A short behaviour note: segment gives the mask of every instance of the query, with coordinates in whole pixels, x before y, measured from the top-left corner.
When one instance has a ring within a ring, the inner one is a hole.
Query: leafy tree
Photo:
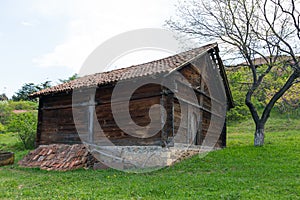
[[[235,100],[235,107],[230,110],[227,114],[227,118],[229,122],[240,121],[247,119],[249,117],[250,117],[248,108],[247,107],[244,103],[244,95],[246,94],[241,93],[238,91],[233,91],[232,93],[233,97]]]
[[[0,95],[0,101],[7,101],[8,99],[8,98],[5,93],[1,94]]]
[[[231,109],[227,115],[229,121],[240,121],[246,118],[250,117],[250,113],[244,101],[245,96],[249,87],[251,87],[251,75],[248,68],[242,67],[227,67],[226,70],[235,104],[235,108]],[[260,90],[255,91],[256,99],[253,100],[254,105],[260,110],[264,108],[270,100],[274,94],[284,83],[288,77],[289,73],[291,73],[289,70],[281,68],[274,68],[265,77]],[[292,116],[296,117],[300,111],[300,84],[296,84],[287,91],[277,102],[274,107],[279,113],[283,114],[287,114],[287,117]],[[263,70],[267,67],[263,65],[257,66]]]
[[[229,122],[232,121],[241,121],[250,117],[250,114],[248,109],[244,102],[244,98],[246,94],[248,86],[247,79],[248,72],[244,68],[240,68],[236,67],[237,68],[227,68],[227,74],[231,90],[232,90],[232,95],[234,100],[235,106],[235,107],[230,110],[227,114],[227,118]]]
[[[16,94],[12,96],[12,100],[15,101],[21,101],[19,100],[28,101],[36,101],[36,99],[33,99],[29,98],[29,95],[38,91],[51,87],[51,81],[46,81],[43,83],[35,85],[34,83],[27,83],[23,85],[21,89],[17,90],[19,91],[15,93]]]
[[[38,91],[48,88],[52,87],[51,86],[51,81],[46,81],[37,85],[36,84],[36,88],[38,89]]]
[[[213,0],[206,0],[200,1],[190,0],[178,5],[177,19],[168,20],[167,23],[171,29],[182,32],[205,41],[210,40],[216,40],[226,44],[227,50],[235,53],[235,57],[244,59],[246,65],[249,69],[249,73],[251,74],[250,85],[245,95],[245,102],[257,127],[254,134],[254,145],[259,146],[264,145],[265,125],[276,102],[295,84],[299,81],[300,73],[299,57],[296,56],[299,49],[300,35],[300,26],[299,2],[295,0]],[[264,83],[267,74],[277,67],[291,70],[286,79],[273,94],[265,105],[261,114],[259,113],[255,102],[260,102],[260,97],[256,96],[259,90],[264,87]],[[261,69],[253,60],[259,57],[261,58],[265,67]]]
[[[18,136],[24,146],[25,149],[30,149],[34,148],[35,140],[36,136],[37,118],[37,112],[25,112],[27,113],[14,114],[13,113],[11,117],[8,126],[8,131],[15,132]]]
[[[78,74],[76,73],[70,77],[66,79],[59,79],[60,83],[64,83],[69,82],[78,78]]]
[[[12,100],[17,101],[23,100],[27,101],[30,100],[28,96],[29,95],[33,93],[38,91],[38,90],[35,84],[33,83],[27,83],[23,85],[22,88],[17,91],[19,92],[16,92],[16,94],[12,96]]]

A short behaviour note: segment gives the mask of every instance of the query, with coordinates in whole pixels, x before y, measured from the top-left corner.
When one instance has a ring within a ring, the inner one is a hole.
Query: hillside
[[[0,168],[0,199],[9,199],[26,198],[33,199],[109,199],[300,199],[300,130],[300,119],[284,119],[275,115],[267,124],[266,137],[266,143],[264,147],[253,147],[253,125],[251,119],[237,124],[231,123],[228,132],[228,145],[226,149],[213,152],[202,158],[196,156],[170,167],[154,172],[142,174],[130,174],[110,169],[105,171],[81,170],[66,172],[49,172],[36,169],[24,169],[15,165]],[[0,134],[1,145],[8,144],[3,148],[14,150],[14,137],[9,137],[4,134]],[[28,152],[22,151],[16,151],[18,160]]]

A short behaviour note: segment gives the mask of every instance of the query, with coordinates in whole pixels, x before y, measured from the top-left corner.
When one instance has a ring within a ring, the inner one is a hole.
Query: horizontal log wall
[[[93,134],[94,140],[100,144],[104,142],[103,137],[108,138],[113,144],[120,145],[148,145],[150,144],[161,145],[161,131],[152,136],[146,134],[156,127],[161,127],[161,121],[160,119],[161,113],[159,109],[154,110],[153,115],[152,127],[149,126],[150,121],[149,112],[150,107],[157,104],[160,104],[161,92],[161,86],[154,84],[148,84],[136,90],[130,99],[129,109],[132,121],[141,127],[136,129],[130,124],[124,126],[122,130],[119,128],[114,119],[111,108],[111,97],[113,89],[113,86],[108,86],[97,89],[95,96],[95,112],[96,114],[94,122],[95,128],[98,122],[103,131],[102,133],[99,129],[95,129]],[[89,131],[89,106],[90,102],[88,96],[89,92],[85,95],[80,95],[81,100],[77,98],[73,108],[76,109],[76,114],[75,118],[77,123],[75,128],[75,125],[72,110],[72,95],[70,94],[53,96],[48,96],[41,98],[39,116],[38,135],[37,144],[39,145],[43,144],[62,143],[68,144],[81,143],[78,132],[87,139]],[[119,94],[120,98],[114,99],[116,105],[122,105],[124,99],[121,97],[126,94]],[[122,108],[118,110],[118,117],[127,117],[124,110]],[[144,138],[133,137],[131,134],[136,136]]]
[[[160,96],[155,97],[151,97],[139,99],[131,100],[129,106],[129,110],[130,116],[128,116],[121,106],[118,110],[118,116],[122,120],[127,120],[127,118],[131,116],[132,122],[141,127],[135,128],[130,124],[123,125],[122,129],[120,129],[115,120],[111,108],[111,103],[100,104],[96,106],[97,119],[104,133],[105,137],[110,139],[113,143],[117,143],[120,145],[121,140],[125,143],[122,145],[127,145],[130,141],[134,140],[138,142],[136,145],[145,145],[151,143],[156,143],[161,140],[160,132],[153,136],[149,140],[150,135],[148,133],[157,127],[160,127],[160,109],[155,110],[152,114],[156,117],[151,120],[149,116],[149,111],[150,107],[156,104],[160,104]],[[103,137],[102,133],[96,132],[95,135],[95,139],[101,142],[101,137]],[[118,106],[118,104],[123,104],[123,102],[119,102],[114,106]],[[149,125],[151,121],[152,126]],[[138,138],[134,138],[134,136]]]
[[[200,72],[198,71],[190,65],[185,67],[180,70],[180,73],[184,76],[185,80],[182,80],[182,78],[177,78],[176,85],[177,90],[180,94],[178,98],[174,97],[174,132],[176,135],[175,139],[175,143],[183,143],[201,145],[203,141],[207,134],[210,124],[211,116],[214,115],[220,117],[217,112],[212,111],[212,101],[214,101],[215,110],[219,110],[223,106],[222,102],[212,98],[209,93],[208,87],[207,86],[201,77]],[[191,134],[189,130],[192,122],[191,119],[192,114],[191,111],[200,117],[197,124],[197,136],[191,136],[188,134]],[[226,141],[226,128],[225,126],[222,133],[215,133],[217,137],[219,137],[215,146],[218,147],[224,147],[224,138]],[[188,90],[191,86],[195,89],[193,90],[199,102],[195,103],[193,98],[187,94],[185,96],[184,92]],[[190,141],[192,137],[194,137],[194,141]],[[219,124],[220,127],[223,127],[223,124]]]

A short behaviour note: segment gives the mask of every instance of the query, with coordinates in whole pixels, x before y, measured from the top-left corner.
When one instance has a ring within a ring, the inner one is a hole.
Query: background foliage
[[[4,125],[0,123],[0,133],[4,133],[6,130],[5,126]]]
[[[12,100],[15,101],[22,101],[20,100],[27,101],[37,101],[37,99],[31,99],[29,96],[29,95],[44,89],[51,87],[51,81],[46,81],[43,83],[38,84],[30,83],[26,83],[12,96]]]
[[[249,69],[246,67],[227,67],[226,71],[235,104],[235,108],[231,109],[227,116],[229,122],[236,121],[242,121],[246,119],[251,117],[249,110],[245,104],[245,96],[247,91],[251,84],[249,80],[251,80],[251,73],[249,73]],[[288,69],[275,68],[267,75],[262,83],[263,86],[258,90],[254,93],[254,97],[253,102],[260,112],[264,107],[270,100],[276,91],[280,89],[285,82],[288,77],[289,72]],[[300,115],[300,82],[291,87],[278,101],[275,105],[274,110],[275,112],[279,112],[281,114],[287,114],[287,116],[296,116],[296,117]],[[258,71],[263,71],[267,66],[260,66]]]
[[[38,108],[38,104],[37,102],[27,101],[9,101],[9,107],[14,110],[37,110]]]
[[[12,114],[8,125],[8,131],[13,132],[17,134],[25,149],[30,149],[34,148],[34,144],[36,136],[37,120],[37,112],[31,111],[32,112],[28,112],[17,114]]]
[[[37,111],[38,103],[29,101],[0,101],[0,134],[16,134],[19,142],[17,146],[21,147],[18,149],[32,149],[34,146],[36,132],[37,124]],[[18,110],[23,110],[24,113],[14,113]]]
[[[2,140],[5,135],[9,136],[13,135],[18,137],[18,143],[14,145],[19,148],[16,149],[30,149],[34,148],[35,137],[36,137],[37,120],[38,98],[33,99],[29,98],[29,95],[35,92],[51,87],[51,81],[46,81],[39,84],[30,83],[26,83],[13,95],[10,101],[5,94],[0,94],[0,134],[2,134]],[[76,79],[79,75],[75,74],[65,79],[59,79],[59,83],[65,83]],[[0,141],[0,151],[2,146],[2,141]],[[21,110],[23,112],[17,112]]]
[[[10,102],[4,101],[0,101],[0,122],[2,125],[6,125],[8,121],[13,109],[12,108],[9,103]]]

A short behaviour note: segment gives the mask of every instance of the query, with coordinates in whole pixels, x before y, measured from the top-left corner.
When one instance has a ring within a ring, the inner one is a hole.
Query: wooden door
[[[191,106],[189,106],[188,113],[188,132],[187,136],[188,136],[187,140],[188,144],[191,144],[196,145],[198,143],[197,141],[198,135],[197,137],[199,130],[198,132],[199,124],[199,116],[197,116],[197,110]]]

